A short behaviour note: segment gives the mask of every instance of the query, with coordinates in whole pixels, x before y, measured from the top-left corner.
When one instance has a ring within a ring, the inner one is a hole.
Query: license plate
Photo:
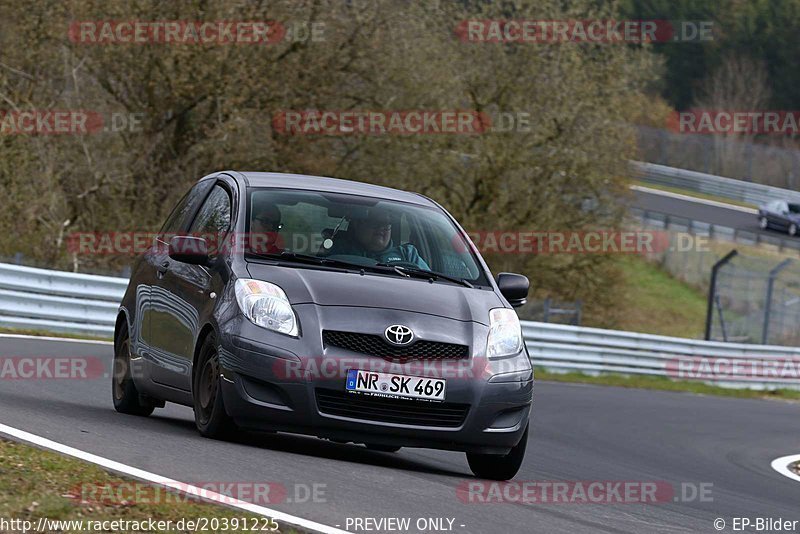
[[[401,398],[420,399],[432,401],[443,401],[445,397],[445,387],[446,381],[442,379],[420,377],[350,369],[347,374],[346,387],[347,391],[391,398]]]

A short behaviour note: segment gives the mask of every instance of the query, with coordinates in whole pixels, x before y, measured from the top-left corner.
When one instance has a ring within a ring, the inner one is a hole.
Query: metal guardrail
[[[614,373],[700,380],[728,387],[757,389],[800,388],[800,348],[704,341],[630,332],[522,321],[523,335],[534,365],[558,372],[580,372],[590,374]]]
[[[634,177],[642,181],[653,184],[678,188],[760,206],[772,200],[783,200],[800,202],[800,192],[739,180],[693,171],[649,163],[631,161]]]
[[[112,338],[117,310],[128,283],[128,279],[48,270],[0,263],[0,326],[14,329],[41,330],[57,333],[68,333]]]
[[[722,343],[558,324],[522,321],[524,339],[534,364],[558,372],[615,373],[687,378],[675,375],[681,370],[680,364],[702,358],[715,362],[763,362],[768,366],[780,366],[791,360],[800,372],[800,348]],[[126,279],[63,272],[0,264],[0,327],[42,330],[60,333],[71,333],[112,338],[118,304],[128,283]],[[772,389],[779,387],[800,388],[800,379],[788,380],[767,376],[755,379],[745,373],[711,381],[727,386]]]

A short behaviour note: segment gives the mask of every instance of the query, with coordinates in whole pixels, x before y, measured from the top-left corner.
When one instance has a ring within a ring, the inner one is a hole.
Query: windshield
[[[368,266],[379,264],[434,272],[478,285],[488,285],[485,274],[458,229],[441,209],[400,202],[346,194],[264,188],[250,188],[248,192],[247,232],[251,236],[247,250],[248,255],[282,254],[286,257],[295,254]]]

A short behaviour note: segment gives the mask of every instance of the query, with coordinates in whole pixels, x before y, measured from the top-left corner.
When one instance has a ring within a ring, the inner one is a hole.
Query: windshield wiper
[[[474,285],[465,279],[456,277],[433,271],[422,269],[384,263],[379,263],[376,265],[383,267],[390,267],[400,273],[404,273],[407,275],[413,275],[434,280],[441,279],[447,280],[464,286],[470,288],[474,288]]]
[[[388,269],[374,265],[365,265],[347,261],[287,251],[283,251],[279,253],[251,253],[257,256],[271,259],[288,260],[318,265],[340,267],[359,270],[372,270],[380,272],[390,272],[394,269]]]

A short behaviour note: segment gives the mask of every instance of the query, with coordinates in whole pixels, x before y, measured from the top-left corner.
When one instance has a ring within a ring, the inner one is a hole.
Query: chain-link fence
[[[711,325],[711,339],[764,344],[800,346],[800,261],[789,259],[772,261],[740,255],[736,255],[720,267],[712,297],[713,311]]]
[[[797,190],[800,185],[800,150],[732,140],[720,135],[682,134],[663,129],[640,126],[638,130],[639,160],[643,161],[764,184],[788,189]]]
[[[680,247],[687,242],[684,232],[668,232],[670,244],[661,250],[648,254],[648,258],[658,264],[673,276],[710,296],[712,311],[709,334],[711,340],[733,342],[777,345],[800,346],[800,259],[780,256],[765,257],[737,254],[719,267],[713,292],[711,288],[713,266],[722,259],[723,254],[712,249],[699,247],[688,249]]]
[[[529,299],[525,305],[517,309],[518,316],[524,320],[580,326],[582,318],[582,301],[569,302],[559,301],[548,298],[546,299]]]

